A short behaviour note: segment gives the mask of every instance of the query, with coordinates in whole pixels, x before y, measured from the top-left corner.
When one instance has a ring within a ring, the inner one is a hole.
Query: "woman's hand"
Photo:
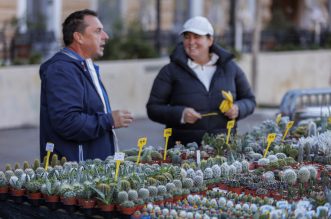
[[[183,117],[184,123],[194,124],[197,120],[202,118],[200,113],[196,112],[193,108],[185,108],[183,112]]]
[[[232,119],[236,119],[239,115],[239,109],[237,105],[235,104],[233,104],[232,108],[225,113],[224,113],[228,118]]]

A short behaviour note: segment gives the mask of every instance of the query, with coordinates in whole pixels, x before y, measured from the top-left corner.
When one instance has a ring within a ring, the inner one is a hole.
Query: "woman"
[[[214,43],[213,35],[214,31],[212,26],[208,20],[204,17],[197,16],[190,19],[185,23],[180,34],[183,36],[183,41],[177,45],[170,57],[170,63],[166,65],[161,69],[154,82],[147,105],[147,113],[150,119],[160,123],[165,124],[167,128],[172,128],[172,135],[169,141],[168,147],[172,147],[176,141],[186,144],[192,142],[201,143],[202,138],[205,133],[215,134],[227,132],[226,126],[228,121],[234,119],[239,120],[253,113],[254,109],[256,105],[255,98],[244,72],[237,66],[233,60],[233,55],[229,53]],[[221,113],[219,109],[220,103],[225,99],[222,95],[222,90],[226,91],[230,91],[233,96],[233,105],[227,112]]]

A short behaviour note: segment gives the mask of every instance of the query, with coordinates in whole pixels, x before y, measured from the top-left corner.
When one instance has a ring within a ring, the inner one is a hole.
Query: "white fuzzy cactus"
[[[269,159],[270,163],[275,162],[277,162],[278,158],[276,155],[270,155],[266,158]]]
[[[268,171],[263,174],[263,179],[267,181],[265,182],[271,183],[269,182],[274,182],[275,181],[275,177],[273,172],[272,171]]]
[[[299,181],[304,183],[309,181],[310,177],[310,172],[308,168],[304,166],[300,168],[297,174]]]
[[[316,179],[317,177],[317,170],[315,166],[310,165],[307,167],[310,173],[310,178],[312,179]]]
[[[236,173],[237,169],[234,165],[230,165],[229,168],[229,176],[230,178],[234,176],[237,172]]]
[[[235,161],[232,165],[236,167],[236,173],[241,173],[242,171],[242,166],[241,162],[237,161]]]
[[[213,172],[212,168],[208,167],[204,170],[204,174],[202,175],[204,175],[204,179],[209,179],[213,178]]]
[[[195,176],[193,179],[195,188],[196,187],[201,188],[203,187],[203,177],[198,175],[199,176]]]
[[[182,182],[182,184],[183,188],[187,189],[191,189],[193,187],[194,183],[193,179],[189,178],[184,178]]]
[[[249,162],[247,160],[244,160],[241,162],[242,166],[242,170],[245,174],[246,173],[249,171]]]
[[[187,175],[188,178],[192,178],[192,180],[195,176],[195,171],[191,168],[186,171]]]
[[[286,169],[284,172],[284,176],[283,176],[286,183],[291,184],[291,185],[295,184],[297,179],[297,175],[295,171],[292,169]]]
[[[226,162],[222,164],[221,167],[221,176],[226,177],[226,179],[229,175],[229,166]]]
[[[269,164],[270,162],[270,160],[266,158],[262,158],[258,160],[258,165],[263,166],[265,166]]]
[[[216,179],[217,178],[221,177],[221,169],[219,165],[216,164],[212,166],[213,175]]]

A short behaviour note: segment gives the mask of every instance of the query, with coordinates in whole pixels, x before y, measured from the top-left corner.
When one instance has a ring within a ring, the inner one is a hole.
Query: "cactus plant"
[[[145,188],[140,188],[138,192],[138,198],[140,198],[144,200],[148,198],[150,194],[149,195],[149,190]]]
[[[118,191],[117,198],[117,203],[121,204],[125,202],[126,201],[128,201],[128,193],[125,191],[120,191],[119,193]]]
[[[189,178],[184,178],[182,181],[183,188],[190,189],[193,187],[194,183],[193,179]]]
[[[297,174],[297,176],[300,182],[304,183],[309,181],[310,177],[310,172],[308,168],[304,166],[300,168]]]
[[[283,177],[286,183],[291,184],[289,185],[293,185],[295,184],[297,179],[297,175],[296,172],[292,169],[287,169],[284,171],[284,175]]]
[[[0,171],[0,187],[4,187],[8,185],[8,180],[7,180],[4,172],[2,171]]]
[[[155,197],[153,196],[157,196],[158,190],[156,186],[148,186],[148,188],[150,196]]]
[[[220,178],[221,176],[221,169],[219,165],[217,164],[213,165],[212,168],[213,176],[216,178]]]
[[[130,189],[128,192],[128,200],[133,201],[137,200],[138,198],[138,192],[136,190]]]

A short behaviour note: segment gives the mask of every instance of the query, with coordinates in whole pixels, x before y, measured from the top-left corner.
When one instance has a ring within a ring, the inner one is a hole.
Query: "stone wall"
[[[258,80],[256,94],[258,105],[269,106],[278,106],[282,97],[287,90],[297,88],[331,87],[331,50],[311,51],[267,53],[261,53],[259,57],[258,74]],[[165,57],[164,59],[134,60],[98,62],[101,68],[102,78],[110,97],[110,101],[113,109],[128,109],[134,113],[135,117],[146,117],[145,107],[154,78],[161,67],[169,61]],[[0,68],[0,128],[9,128],[25,126],[38,126],[39,122],[39,113],[40,81],[38,73],[39,69],[39,65],[33,65],[29,66],[18,66],[4,67]],[[251,76],[251,55],[244,55],[238,63],[247,74],[249,79]]]

